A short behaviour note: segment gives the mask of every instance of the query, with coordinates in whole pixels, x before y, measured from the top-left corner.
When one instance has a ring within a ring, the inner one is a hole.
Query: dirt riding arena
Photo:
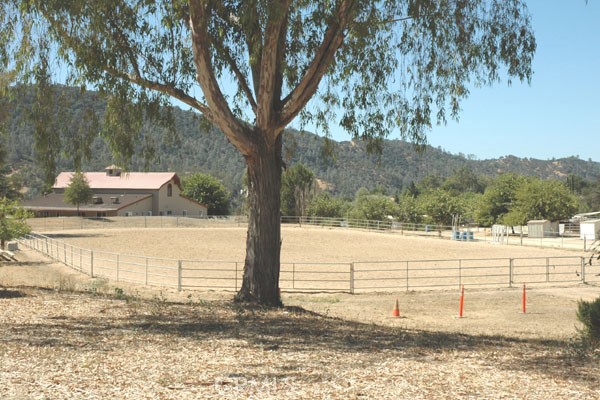
[[[482,287],[509,287],[527,284],[555,286],[559,284],[593,283],[600,282],[600,278],[593,268],[586,268],[582,251],[518,246],[509,246],[476,241],[465,242],[388,233],[354,230],[292,226],[286,225],[283,229],[280,286],[283,291],[329,291],[359,293],[419,290],[437,288]],[[240,227],[212,228],[148,228],[54,231],[29,243],[31,247],[44,251],[52,257],[90,275],[101,276],[118,281],[191,289],[212,289],[237,291],[241,283],[245,246],[245,229]]]
[[[25,248],[17,253],[24,262],[0,267],[0,284],[12,288],[0,301],[0,397],[10,399],[50,398],[199,399],[207,398],[386,399],[600,399],[598,359],[579,358],[573,345],[578,325],[575,315],[578,300],[598,298],[600,289],[596,284],[533,285],[527,288],[526,313],[522,313],[522,290],[521,286],[466,287],[463,318],[458,318],[459,296],[458,287],[359,294],[282,292],[287,309],[272,311],[241,310],[229,304],[232,292],[149,287],[98,278],[92,279]],[[287,263],[343,263],[395,260],[465,259],[581,256],[580,252],[409,237],[393,234],[334,229],[283,227],[282,262]],[[244,260],[245,230],[241,228],[154,229],[52,231],[53,237],[71,245],[105,251],[178,259]],[[33,282],[59,291],[29,289]],[[400,317],[391,317],[396,298],[400,307]]]
[[[282,262],[336,262],[435,259],[557,256],[581,255],[581,251],[574,251],[533,247],[496,245],[482,242],[467,242],[433,239],[424,237],[404,236],[397,233],[375,232],[345,229],[336,229],[306,226],[283,226],[282,231]],[[242,227],[220,228],[166,228],[104,229],[52,231],[50,235],[77,246],[118,253],[134,254],[175,259],[186,259],[243,261],[245,253],[246,228]]]

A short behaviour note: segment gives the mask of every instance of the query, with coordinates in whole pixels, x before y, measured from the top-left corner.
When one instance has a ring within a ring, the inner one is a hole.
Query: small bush
[[[122,288],[116,287],[114,289],[114,295],[115,299],[120,300],[126,300],[128,296],[127,296]]]
[[[55,283],[54,288],[55,290],[63,292],[75,292],[78,286],[77,281],[75,277],[71,275],[62,274],[58,276],[58,277]]]
[[[583,328],[580,331],[581,338],[583,343],[587,348],[592,350],[600,347],[600,297],[592,301],[586,301],[582,300],[578,301],[577,319],[583,324]]]

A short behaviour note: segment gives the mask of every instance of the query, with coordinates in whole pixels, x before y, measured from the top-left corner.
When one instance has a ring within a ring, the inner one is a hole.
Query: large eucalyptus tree
[[[250,211],[244,279],[236,299],[270,305],[281,304],[278,292],[280,247],[279,204],[282,164],[282,131],[294,120],[311,121],[320,132],[328,135],[330,125],[340,126],[354,138],[367,140],[373,149],[379,149],[382,139],[396,129],[400,135],[418,144],[426,143],[426,133],[431,124],[458,115],[460,101],[468,95],[470,86],[496,83],[501,76],[529,81],[535,44],[525,0],[100,0],[0,0],[0,52],[4,69],[16,69],[18,81],[42,76],[40,66],[47,65],[55,79],[69,78],[69,83],[85,84],[109,96],[104,128],[110,146],[126,160],[131,154],[143,111],[154,110],[146,116],[157,117],[156,105],[171,97],[202,113],[207,120],[216,125],[244,157],[247,162]]]

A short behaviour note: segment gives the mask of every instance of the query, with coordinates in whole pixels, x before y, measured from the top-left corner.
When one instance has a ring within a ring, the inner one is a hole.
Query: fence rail
[[[587,283],[600,283],[600,273],[587,263],[587,258],[578,256],[470,259],[412,260],[337,262],[282,262],[280,272],[280,287],[282,291],[323,292],[344,292],[348,293],[446,288],[464,285],[475,287],[502,287],[525,284],[549,285]],[[241,285],[244,262],[237,261],[169,259],[108,252],[77,247],[45,235],[30,233],[19,240],[21,245],[40,252],[55,260],[91,277],[102,277],[113,280],[152,286],[163,286],[184,289],[213,289],[237,291]]]

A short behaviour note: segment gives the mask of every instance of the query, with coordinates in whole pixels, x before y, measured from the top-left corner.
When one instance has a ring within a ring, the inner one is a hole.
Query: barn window
[[[170,197],[172,196],[172,184],[169,183],[167,187],[167,196]]]

